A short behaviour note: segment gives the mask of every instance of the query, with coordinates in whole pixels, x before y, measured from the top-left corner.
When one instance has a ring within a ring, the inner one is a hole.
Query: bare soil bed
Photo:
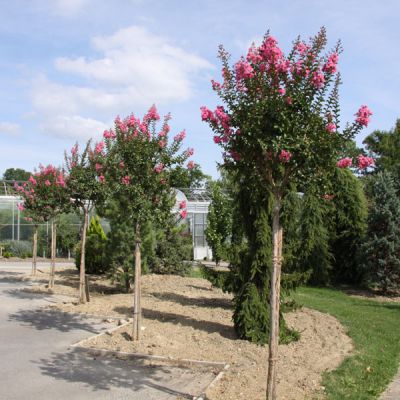
[[[237,339],[233,328],[231,296],[211,286],[209,282],[203,279],[171,276],[145,275],[143,279],[142,291],[143,323],[142,337],[139,343],[130,341],[131,325],[122,327],[111,335],[103,335],[85,342],[88,347],[190,359],[224,362],[231,366],[218,383],[207,391],[207,395],[210,400],[233,400],[237,399],[256,400],[265,398],[268,348]],[[281,345],[279,349],[278,376],[278,398],[288,400],[324,398],[324,389],[321,385],[321,374],[325,371],[337,368],[343,359],[352,352],[352,344],[344,329],[336,319],[326,314],[304,308],[285,315],[288,325],[301,333],[301,339],[288,345]],[[92,287],[97,291],[92,295],[91,302],[84,305],[73,303],[55,306],[65,311],[114,316],[126,319],[131,317],[133,298],[132,294],[113,293],[113,288],[107,283],[98,278],[91,279]],[[78,283],[77,275],[65,271],[57,275],[55,292],[77,296]],[[33,290],[46,290],[43,285]]]

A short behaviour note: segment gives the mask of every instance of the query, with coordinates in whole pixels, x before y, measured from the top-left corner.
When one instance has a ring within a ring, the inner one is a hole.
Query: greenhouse
[[[22,248],[27,247],[28,243],[32,240],[33,232],[33,226],[32,222],[26,220],[23,212],[17,207],[21,200],[13,194],[13,182],[0,181],[0,244],[6,242],[20,242],[18,248]],[[206,242],[205,235],[205,230],[207,226],[207,216],[210,199],[207,189],[181,189],[176,191],[178,199],[187,201],[187,215],[185,219],[188,225],[188,230],[192,237],[194,260],[212,259],[212,255],[211,250]],[[50,240],[50,223],[39,224],[39,237],[43,237],[43,243],[39,244],[39,255],[46,258],[46,253],[47,245]],[[63,225],[65,227],[79,231],[80,227],[80,222],[78,217],[72,213],[67,216],[65,214],[62,219]],[[68,250],[58,249],[59,256],[68,256]],[[107,221],[101,221],[106,233],[109,229]]]

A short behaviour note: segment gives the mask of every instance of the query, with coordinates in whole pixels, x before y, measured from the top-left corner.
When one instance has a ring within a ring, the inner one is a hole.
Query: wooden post
[[[34,227],[33,243],[32,260],[32,275],[34,276],[36,275],[37,267],[37,247],[38,231],[38,227],[36,224]]]
[[[85,276],[85,290],[87,302],[90,302],[90,297],[89,282],[89,278],[86,274]]]
[[[270,299],[270,325],[269,348],[268,373],[267,380],[267,390],[266,392],[267,400],[276,400],[276,363],[278,359],[279,329],[280,287],[282,259],[282,250],[283,230],[280,224],[280,217],[281,199],[279,195],[275,194],[274,200],[272,221],[273,245],[273,268],[271,280]]]
[[[86,235],[88,223],[88,210],[85,206],[84,209],[84,219],[82,235],[81,246],[80,272],[79,298],[79,303],[83,304],[89,301],[89,296],[86,295],[85,280],[85,255]]]
[[[141,331],[141,306],[140,302],[141,292],[141,252],[140,248],[141,244],[140,235],[140,227],[138,223],[136,226],[136,233],[135,256],[135,269],[134,292],[134,300],[133,323],[133,332],[132,336],[133,340],[139,340]]]
[[[55,274],[55,267],[56,247],[56,224],[53,219],[51,226],[51,263],[50,272],[49,287],[51,290],[54,286]]]

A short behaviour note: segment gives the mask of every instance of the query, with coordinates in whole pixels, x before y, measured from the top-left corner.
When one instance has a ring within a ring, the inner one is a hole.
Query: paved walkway
[[[141,400],[158,400],[189,399],[201,393],[214,377],[212,373],[200,373],[189,369],[165,366],[150,366],[140,361],[124,361],[105,357],[95,358],[81,352],[69,349],[69,345],[105,329],[110,326],[98,321],[79,316],[43,309],[42,306],[54,301],[54,297],[22,292],[19,289],[23,284],[12,279],[5,278],[4,271],[0,271],[0,400],[24,400],[28,399],[53,400],[73,400],[77,399],[94,400],[128,399]]]
[[[379,400],[400,400],[400,368],[399,371],[392,382],[381,396]]]

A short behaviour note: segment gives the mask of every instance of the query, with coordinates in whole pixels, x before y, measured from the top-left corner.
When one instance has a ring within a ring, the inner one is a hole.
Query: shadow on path
[[[185,393],[172,389],[169,383],[173,372],[176,372],[177,368],[157,365],[157,366],[146,365],[146,362],[142,360],[126,361],[116,359],[111,356],[106,356],[96,357],[87,355],[84,351],[75,350],[67,353],[53,353],[50,358],[37,361],[33,361],[40,369],[42,374],[50,376],[58,380],[83,383],[87,387],[95,391],[100,390],[110,390],[114,387],[125,388],[136,391],[146,388],[153,388],[159,391],[186,399],[192,399],[194,394]]]
[[[35,310],[22,310],[9,315],[9,321],[15,321],[27,326],[31,326],[38,330],[53,329],[63,332],[68,332],[72,330],[81,330],[96,334],[99,331],[92,327],[91,323],[84,321],[83,317],[78,315],[66,313],[45,309],[37,309]]]

